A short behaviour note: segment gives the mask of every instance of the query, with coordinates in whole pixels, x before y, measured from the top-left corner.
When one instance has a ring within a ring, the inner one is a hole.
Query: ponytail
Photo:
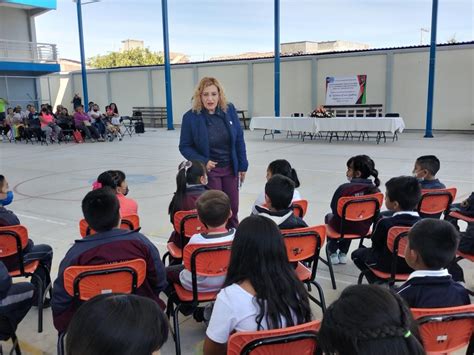
[[[300,182],[298,178],[297,173],[295,169],[291,167],[290,163],[287,160],[283,159],[277,159],[279,160],[275,160],[270,163],[267,169],[270,171],[271,175],[274,175],[279,174],[287,177],[291,179],[294,183],[296,188],[300,187]]]
[[[374,184],[377,188],[378,187],[380,186],[380,181],[378,177],[378,170],[374,168],[373,168],[371,173],[371,176],[375,177],[374,178]]]
[[[186,191],[186,171],[183,167],[183,169],[179,170],[177,175],[176,178],[176,182],[177,188],[171,201],[168,209],[168,213],[172,218],[174,214],[174,213],[182,209],[182,204]]]
[[[351,157],[346,164],[348,168],[350,168],[354,171],[360,171],[360,178],[367,179],[371,176],[375,177],[374,178],[374,185],[379,188],[380,184],[380,181],[378,177],[378,172],[375,168],[375,164],[373,160],[369,156],[365,155],[359,155]]]
[[[291,168],[291,177],[290,177],[293,181],[295,185],[295,188],[298,188],[300,185],[300,183],[295,169],[293,168]]]

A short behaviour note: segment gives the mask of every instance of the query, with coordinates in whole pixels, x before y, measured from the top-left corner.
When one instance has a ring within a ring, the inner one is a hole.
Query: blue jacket
[[[182,155],[188,160],[197,160],[202,161],[205,165],[209,161],[210,151],[208,136],[208,132],[206,124],[207,121],[204,112],[197,113],[190,110],[184,114],[182,122],[179,149]],[[229,102],[227,112],[223,113],[227,119],[225,121],[229,130],[231,141],[231,159],[234,175],[241,171],[247,171],[248,167],[244,137],[242,128],[234,106]]]

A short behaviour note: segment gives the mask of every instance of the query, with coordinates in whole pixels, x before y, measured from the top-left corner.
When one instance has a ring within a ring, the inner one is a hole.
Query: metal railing
[[[23,62],[46,63],[58,63],[58,54],[56,44],[31,42],[8,40],[0,39],[0,61],[16,61]]]

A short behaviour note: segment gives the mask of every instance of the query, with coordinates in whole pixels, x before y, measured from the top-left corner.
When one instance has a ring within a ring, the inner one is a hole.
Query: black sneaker
[[[199,323],[205,321],[204,312],[205,307],[198,307],[194,310],[193,314],[193,318]]]

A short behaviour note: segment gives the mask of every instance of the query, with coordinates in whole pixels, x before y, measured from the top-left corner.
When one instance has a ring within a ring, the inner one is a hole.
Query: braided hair
[[[408,308],[400,297],[391,291],[375,285],[354,285],[345,289],[338,300],[331,305],[324,314],[322,324],[318,336],[318,344],[324,353],[328,354],[351,355],[363,354],[368,355],[389,354],[396,355],[425,355],[417,326]]]
[[[350,158],[347,162],[346,166],[354,171],[359,171],[361,175],[360,174],[360,178],[366,179],[373,175],[374,178],[374,184],[377,188],[380,184],[380,181],[378,177],[378,171],[375,167],[375,163],[369,156],[365,155],[358,155]]]

